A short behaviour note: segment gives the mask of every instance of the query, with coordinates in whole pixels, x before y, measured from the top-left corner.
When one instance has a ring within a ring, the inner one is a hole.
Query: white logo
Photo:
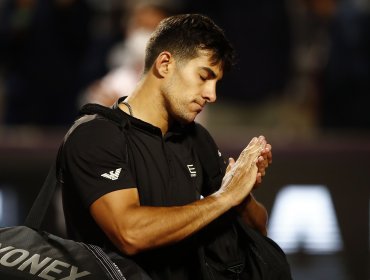
[[[0,243],[0,254],[5,254],[0,257],[0,265],[5,267],[12,268],[28,273],[32,275],[36,275],[40,278],[45,279],[57,279],[55,274],[59,274],[58,279],[73,280],[84,277],[91,274],[89,271],[79,271],[79,268],[70,264],[47,256],[43,257],[39,254],[33,254],[27,250],[21,249],[16,248],[12,246],[2,247],[4,245]],[[67,277],[61,278],[63,276]]]
[[[196,177],[196,172],[195,168],[193,164],[189,164],[191,165],[187,165],[188,169],[190,173],[191,178],[192,177]]]
[[[122,168],[119,168],[114,171],[109,171],[109,175],[108,173],[104,173],[100,176],[107,178],[111,180],[116,180],[118,179]]]

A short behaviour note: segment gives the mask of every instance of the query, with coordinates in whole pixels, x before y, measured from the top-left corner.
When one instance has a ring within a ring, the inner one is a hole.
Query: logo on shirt
[[[187,165],[188,170],[189,170],[191,178],[192,177],[196,177],[196,170],[193,164],[189,164],[190,165]]]
[[[111,180],[117,180],[119,177],[120,173],[122,169],[123,168],[119,168],[114,171],[109,171],[109,173],[105,173],[101,174],[101,176]]]

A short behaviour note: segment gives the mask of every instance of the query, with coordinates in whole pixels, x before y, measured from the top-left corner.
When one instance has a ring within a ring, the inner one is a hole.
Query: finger
[[[256,138],[258,137],[254,137],[250,142],[246,148],[241,152],[240,157],[242,157],[242,158],[254,153],[260,153],[263,149],[265,147],[266,143],[265,139],[262,137]]]
[[[242,152],[243,152],[250,149],[258,142],[258,138],[257,137],[253,137],[246,147]]]
[[[272,161],[272,146],[269,144],[267,144],[264,150],[264,154],[266,155],[265,157],[269,162],[270,164]]]
[[[258,156],[257,164],[263,164],[265,160],[265,157],[263,155],[259,155],[261,156]]]
[[[255,185],[261,184],[262,180],[262,178],[261,173],[257,173]]]
[[[263,166],[267,167],[271,162],[272,164],[272,154],[270,150],[269,152],[269,148],[265,148],[261,154],[261,156],[263,159],[262,161],[259,157],[259,163],[258,161],[259,166]]]
[[[232,167],[234,166],[235,162],[236,161],[232,158],[229,158],[229,163],[226,169],[226,172],[229,172]]]
[[[246,148],[244,149],[235,163],[233,167],[234,172],[233,170],[235,176],[239,177],[239,173],[242,174],[244,173],[252,167],[254,166],[256,173],[258,170],[257,163],[262,150],[264,149],[266,144],[266,140],[262,137],[254,137],[250,142]]]
[[[266,156],[262,155],[258,157],[258,159],[257,164],[258,168],[267,168],[270,162],[270,161]]]

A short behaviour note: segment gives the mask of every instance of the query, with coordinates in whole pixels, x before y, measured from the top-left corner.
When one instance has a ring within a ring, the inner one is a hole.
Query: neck
[[[140,82],[134,92],[125,99],[125,101],[129,105],[121,104],[120,103],[119,108],[129,114],[130,114],[129,108],[131,107],[131,114],[136,118],[148,123],[161,129],[163,135],[168,131],[171,121],[169,117],[168,113],[165,107],[163,100],[158,92],[152,90],[156,88],[154,86],[150,86],[150,83]]]

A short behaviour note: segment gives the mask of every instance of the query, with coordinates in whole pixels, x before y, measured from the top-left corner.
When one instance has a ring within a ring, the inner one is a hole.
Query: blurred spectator
[[[288,96],[301,110],[300,118],[306,117],[313,126],[326,129],[351,128],[349,129],[370,128],[370,116],[367,112],[367,105],[370,101],[370,51],[370,23],[369,2],[365,0],[354,1],[350,0],[304,0],[298,1],[290,0],[287,6],[290,16],[293,36],[292,69],[289,85],[286,91]]]
[[[370,129],[370,115],[368,111],[368,105],[370,102],[370,5],[368,1],[357,1],[343,0],[338,2],[338,6],[330,27],[330,45],[328,62],[323,72],[322,81],[322,99],[320,111],[321,120],[321,124],[324,128],[347,129]]]
[[[144,64],[145,48],[147,42],[152,32],[161,20],[170,14],[169,9],[163,5],[149,3],[141,3],[132,7],[128,17],[128,22],[124,31],[125,35],[121,41],[114,45],[107,55],[107,63],[109,71],[106,75],[90,84],[86,90],[81,93],[80,105],[87,103],[96,103],[107,106],[112,105],[119,97],[129,95],[135,86],[142,72]]]
[[[1,2],[0,19],[0,73],[4,81],[4,123],[10,125],[67,125],[75,118],[78,108],[76,102],[79,92],[89,83],[106,73],[104,58],[110,47],[118,40],[117,31],[119,26],[116,22],[122,20],[116,16],[121,16],[122,0],[107,0],[103,1],[87,0],[6,0]]]
[[[5,104],[4,123],[9,124],[64,124],[69,122],[73,116],[73,103],[75,88],[74,80],[77,74],[81,54],[85,51],[87,42],[87,26],[90,14],[84,1],[18,0],[14,1],[5,1],[0,17],[0,30],[1,60],[3,64],[5,91]]]
[[[289,80],[284,90],[284,94],[280,100],[284,106],[282,107],[287,113],[282,115],[286,120],[290,120],[289,125],[302,133],[306,136],[312,135],[316,130],[318,122],[318,105],[320,98],[320,87],[319,78],[327,61],[329,44],[328,37],[328,30],[330,22],[336,6],[336,0],[287,0],[286,7],[289,17],[291,33],[291,42],[290,69]]]

